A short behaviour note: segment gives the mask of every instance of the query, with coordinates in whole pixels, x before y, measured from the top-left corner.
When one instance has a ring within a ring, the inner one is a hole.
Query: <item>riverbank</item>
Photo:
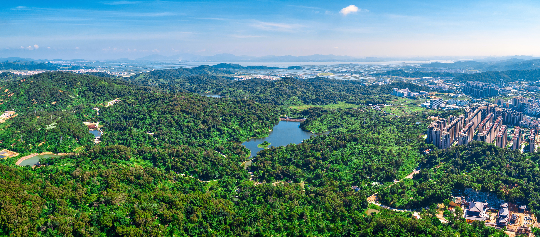
[[[280,121],[296,122],[302,122],[306,120],[306,118],[294,118],[284,117],[280,117]]]

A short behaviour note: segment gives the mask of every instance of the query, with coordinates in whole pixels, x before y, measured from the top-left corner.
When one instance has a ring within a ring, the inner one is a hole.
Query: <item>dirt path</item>
[[[376,193],[367,198],[368,202],[386,209],[398,212],[412,212],[414,216],[418,216],[419,218],[419,212],[415,211],[411,209],[399,209],[391,207],[384,205],[379,202],[378,193]],[[387,187],[385,189],[390,187],[404,180],[405,179],[412,179],[414,175],[419,173],[420,169],[418,168],[412,171],[409,175],[398,181],[396,181]],[[436,216],[443,223],[448,223],[448,221],[441,214]]]
[[[384,208],[394,211],[402,212],[407,211],[412,212],[412,210],[406,209],[398,209],[387,206],[380,203],[379,202],[378,193],[376,193],[367,198],[368,203],[371,203]],[[414,175],[414,174],[418,174],[420,171],[420,169],[418,168],[414,170],[408,175],[402,179],[398,181],[396,181],[387,187],[385,189],[389,188],[405,179],[412,179]]]

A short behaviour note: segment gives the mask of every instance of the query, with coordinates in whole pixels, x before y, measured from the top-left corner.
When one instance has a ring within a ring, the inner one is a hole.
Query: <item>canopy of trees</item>
[[[0,109],[16,111],[19,115],[0,125],[0,147],[24,153],[47,151],[78,153],[64,157],[41,159],[43,166],[34,168],[14,166],[14,158],[0,160],[0,235],[29,236],[278,236],[286,235],[301,236],[497,236],[505,233],[478,223],[467,225],[458,215],[447,214],[448,223],[441,223],[432,212],[424,211],[420,220],[412,218],[411,213],[397,213],[368,206],[366,197],[381,191],[396,179],[402,178],[420,164],[425,169],[412,181],[423,185],[427,178],[443,180],[446,173],[435,174],[437,164],[453,164],[455,170],[447,174],[461,175],[462,170],[479,173],[473,178],[462,178],[457,184],[446,181],[448,188],[424,193],[434,202],[447,196],[448,190],[470,185],[483,185],[491,173],[483,173],[474,167],[500,166],[506,175],[489,181],[503,187],[521,190],[509,193],[507,198],[514,200],[530,194],[529,200],[534,208],[536,184],[535,157],[520,160],[518,154],[513,155],[520,168],[510,169],[500,161],[480,156],[474,160],[478,165],[473,167],[474,144],[463,149],[462,153],[473,152],[459,163],[451,151],[433,153],[426,157],[419,152],[434,146],[423,143],[421,136],[428,123],[428,117],[439,112],[423,112],[400,117],[373,110],[364,103],[383,103],[396,97],[388,95],[393,87],[424,90],[407,83],[379,86],[365,86],[360,83],[322,79],[299,80],[288,78],[276,81],[253,80],[235,81],[228,78],[228,72],[209,67],[195,69],[156,71],[131,78],[132,84],[120,79],[56,72],[2,82]],[[243,168],[250,152],[240,143],[252,137],[266,137],[288,105],[299,104],[324,105],[345,102],[359,105],[357,109],[333,109],[313,108],[293,113],[308,119],[300,125],[304,130],[329,133],[306,140],[301,144],[267,148],[258,154],[249,168]],[[100,129],[104,132],[101,143],[95,145],[83,121],[100,122]],[[204,97],[200,93],[215,93],[225,97],[219,98]],[[413,200],[408,205],[422,205],[429,202]],[[117,98],[121,101],[113,105],[105,103]],[[519,186],[510,186],[511,182],[519,182]],[[379,209],[368,214],[368,208]],[[492,154],[505,153],[495,149]]]

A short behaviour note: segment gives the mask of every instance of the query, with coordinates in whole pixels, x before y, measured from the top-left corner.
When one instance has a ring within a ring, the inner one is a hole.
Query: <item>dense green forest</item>
[[[148,149],[148,157],[156,166],[174,170],[178,172],[187,172],[199,178],[218,178],[232,174],[224,171],[241,169],[240,163],[244,162],[249,156],[249,150],[239,143],[254,137],[265,137],[278,121],[278,113],[274,107],[266,104],[260,104],[247,100],[219,99],[190,94],[142,93],[135,97],[130,97],[113,106],[102,108],[100,118],[102,122],[104,134],[102,138],[102,145],[123,145],[134,148],[143,148]]]
[[[26,154],[32,152],[73,152],[77,154],[41,160],[42,166],[33,168],[14,166],[16,158],[0,159],[0,235],[29,236],[337,236],[505,236],[502,231],[476,223],[469,225],[457,214],[447,213],[448,223],[441,223],[432,209],[422,211],[420,220],[412,217],[411,213],[396,213],[368,204],[366,198],[407,175],[418,166],[424,169],[411,182],[423,183],[424,176],[441,163],[449,164],[455,161],[450,151],[435,151],[426,156],[421,152],[434,146],[423,143],[422,135],[433,115],[448,116],[438,111],[420,112],[398,116],[374,110],[368,104],[392,102],[395,98],[389,94],[393,87],[426,90],[405,82],[381,86],[366,86],[361,83],[323,79],[300,80],[288,78],[275,81],[253,80],[236,82],[227,77],[229,72],[209,67],[201,67],[187,72],[170,70],[152,71],[152,78],[145,74],[126,82],[121,79],[53,72],[0,83],[1,109],[16,111],[18,115],[0,124],[0,147]],[[250,152],[240,143],[252,137],[265,137],[285,111],[308,119],[300,125],[304,130],[328,133],[313,137],[297,145],[268,148],[259,153],[248,167],[244,168]],[[310,108],[305,110],[295,110],[287,107],[294,104],[325,105],[340,102],[358,105],[355,109]],[[103,134],[100,144],[94,144],[86,126],[81,122],[98,122]],[[533,184],[534,169],[526,175],[519,170],[508,170],[508,179]],[[459,168],[479,172],[474,167],[491,164],[487,158],[478,157],[478,164]],[[434,194],[420,204],[432,204],[447,196]],[[200,94],[219,94],[223,98],[209,98]],[[507,197],[516,200],[523,197],[517,192]],[[538,160],[533,156],[529,161],[519,160],[525,165]],[[478,179],[462,185],[482,184]],[[536,208],[532,194],[527,200]],[[117,97],[118,103],[106,104]]]
[[[82,105],[85,107],[94,105],[133,94],[136,91],[143,91],[147,88],[136,88],[123,81],[116,79],[60,72],[47,72],[23,79],[4,82],[0,86],[0,110],[11,110],[19,112],[70,110]]]
[[[457,146],[444,151],[436,151],[423,158],[421,163],[422,171],[412,179],[393,186],[379,194],[383,202],[391,206],[414,208],[427,206],[431,203],[436,202],[442,203],[444,199],[449,199],[452,192],[466,188],[496,193],[499,198],[508,201],[526,203],[534,210],[536,214],[540,214],[540,167],[539,163],[540,157],[539,153],[525,153],[499,148],[491,144],[480,142],[472,142],[465,146]]]
[[[231,78],[230,72],[219,70],[205,65],[191,69],[183,68],[149,72],[131,77],[129,80],[137,84],[155,86],[170,92],[189,92],[203,94],[211,94],[231,98],[252,100],[261,103],[286,106],[306,104],[320,105],[333,104],[339,102],[344,102],[354,104],[382,104],[391,98],[390,94],[393,88],[408,88],[413,91],[429,91],[429,88],[402,82],[379,86],[379,85],[366,86],[362,83],[354,81],[332,80],[324,78],[302,79],[286,78],[274,81],[255,79],[236,81]]]
[[[72,113],[64,111],[44,112],[39,112],[20,115],[8,120],[4,123],[0,124],[0,147],[22,153],[29,151],[40,152],[48,151],[58,153],[67,153],[80,150],[91,146],[93,142],[93,136],[88,132],[88,128]]]
[[[14,80],[20,78],[18,75],[8,72],[4,72],[0,73],[0,81],[5,81]]]
[[[82,155],[43,160],[48,165],[34,170],[27,168],[17,168],[1,165],[0,180],[0,235],[37,236],[176,236],[180,235],[219,236],[292,235],[400,236],[503,236],[502,232],[486,227],[482,224],[469,225],[455,217],[447,224],[442,224],[432,213],[424,212],[421,220],[412,219],[410,214],[399,214],[384,210],[368,215],[363,211],[367,206],[364,195],[349,188],[342,189],[337,182],[332,182],[322,187],[303,187],[298,184],[268,184],[254,185],[252,181],[227,178],[211,182],[202,182],[196,179],[153,167],[149,164],[138,162],[141,158],[129,148],[121,146],[96,147]]]
[[[285,147],[270,148],[259,153],[252,168],[256,177],[262,181],[285,180],[290,180],[294,182],[305,182],[311,185],[323,186],[328,182],[338,181],[345,187],[356,186],[370,190],[376,189],[371,183],[376,182],[391,182],[396,179],[402,178],[415,169],[420,159],[420,151],[428,147],[419,136],[424,128],[425,119],[420,114],[417,118],[385,116],[380,112],[365,107],[361,109],[355,109],[331,111],[315,108],[308,111],[306,116],[313,119],[306,120],[302,126],[311,131],[321,132],[332,130],[331,134],[315,137],[297,145],[292,144]]]

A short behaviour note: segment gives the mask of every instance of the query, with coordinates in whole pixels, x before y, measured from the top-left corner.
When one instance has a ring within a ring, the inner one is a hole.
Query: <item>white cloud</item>
[[[138,4],[142,2],[139,1],[115,1],[111,2],[106,2],[103,4],[110,5],[123,5]]]
[[[150,12],[146,13],[136,12],[117,12],[117,14],[122,16],[137,17],[157,17],[172,16],[177,15],[176,13],[168,12]]]
[[[35,44],[37,45],[34,45],[34,48],[37,49],[39,48],[39,45]]]
[[[207,20],[212,20],[221,21],[225,21],[229,19],[223,18],[196,18],[194,19]]]
[[[341,9],[340,13],[345,16],[349,14],[358,12],[359,10],[359,8],[354,5],[350,5],[346,7],[342,9]]]
[[[238,35],[234,34],[229,36],[231,36],[231,37],[244,39],[247,38],[260,38],[264,36],[256,35]]]
[[[317,7],[308,6],[296,5],[287,5],[287,6],[300,8],[311,9],[321,9],[323,8]]]
[[[18,6],[14,8],[11,8],[11,10],[21,11],[22,9],[22,11],[29,10],[31,9],[25,6]]]
[[[251,25],[261,30],[274,31],[292,31],[303,26],[296,24],[294,24],[276,23],[270,22],[264,22],[258,21],[254,24]]]

